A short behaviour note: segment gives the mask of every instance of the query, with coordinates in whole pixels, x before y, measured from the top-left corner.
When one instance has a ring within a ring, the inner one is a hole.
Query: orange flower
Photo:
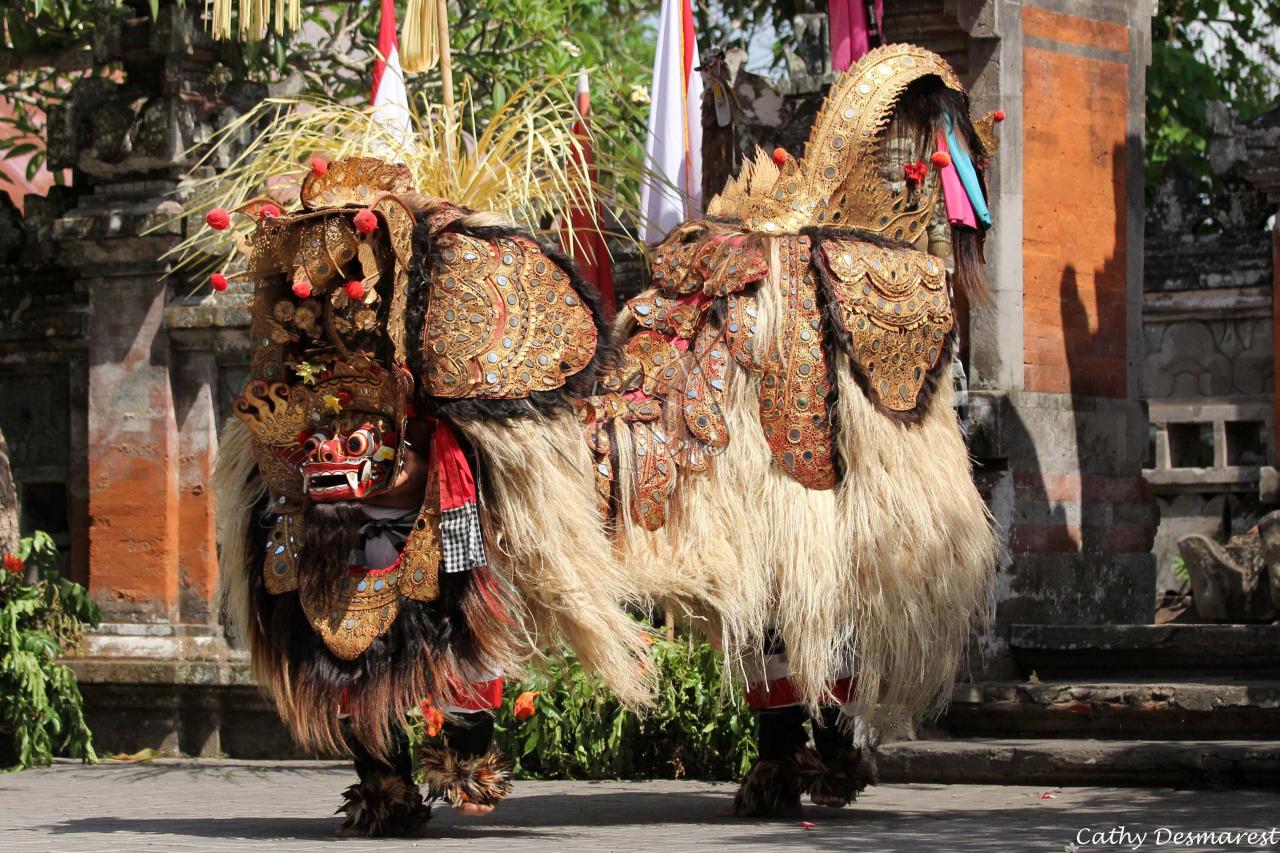
[[[429,699],[422,701],[420,707],[425,723],[425,732],[428,737],[436,737],[440,732],[445,720],[443,713],[433,705]]]
[[[513,712],[516,719],[521,721],[526,720],[531,717],[536,713],[536,697],[540,695],[540,691],[526,691],[518,696],[514,703]]]
[[[10,553],[5,555],[3,559],[3,563],[5,571],[10,574],[15,576],[19,576],[23,575],[25,568],[24,562],[18,555]]]

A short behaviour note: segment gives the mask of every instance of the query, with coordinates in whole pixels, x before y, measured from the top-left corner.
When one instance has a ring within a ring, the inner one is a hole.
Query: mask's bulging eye
[[[346,438],[346,448],[348,456],[365,456],[372,452],[377,443],[376,437],[371,429],[366,427],[355,431]]]
[[[306,453],[310,456],[314,456],[319,450],[323,443],[328,439],[323,433],[313,433],[306,441],[303,446]]]

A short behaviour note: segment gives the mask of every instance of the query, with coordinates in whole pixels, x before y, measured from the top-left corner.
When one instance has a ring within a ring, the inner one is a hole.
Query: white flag
[[[641,234],[646,243],[655,243],[683,220],[700,216],[702,212],[701,183],[701,107],[703,87],[700,73],[694,69],[700,64],[690,0],[663,0],[658,31],[646,149],[646,165],[663,180],[649,180],[641,189]]]

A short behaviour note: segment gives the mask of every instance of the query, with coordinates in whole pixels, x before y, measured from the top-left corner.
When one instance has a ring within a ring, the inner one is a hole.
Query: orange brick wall
[[[1124,26],[1023,7],[1023,33],[1037,43],[1024,46],[1024,385],[1029,391],[1111,397],[1126,397],[1126,257],[1127,175],[1125,151],[1128,109],[1128,68],[1120,62],[1056,52],[1044,46],[1050,42],[1120,51],[1128,50],[1128,31]]]

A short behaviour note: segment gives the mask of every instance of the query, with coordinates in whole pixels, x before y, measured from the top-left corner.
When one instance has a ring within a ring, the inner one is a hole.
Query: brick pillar
[[[1141,340],[1144,85],[1149,52],[1149,5],[1080,0],[1067,6],[1054,2],[998,0],[970,7],[970,70],[976,108],[1003,108],[1010,117],[999,130],[1002,142],[992,183],[997,222],[986,250],[995,303],[975,310],[971,331],[972,436],[981,485],[987,493],[1004,538],[998,624],[1150,622],[1154,609],[1154,562],[1150,553],[1157,517],[1141,471],[1145,453],[1147,420],[1138,387]]]
[[[102,607],[105,621],[172,622],[178,618],[178,439],[169,374],[170,350],[163,317],[168,287],[162,280],[167,267],[156,260],[173,241],[172,234],[139,236],[157,221],[157,208],[173,206],[145,198],[161,188],[156,182],[105,185],[56,223],[55,234],[61,242],[64,262],[77,271],[89,297],[87,450],[88,575],[90,591]]]

